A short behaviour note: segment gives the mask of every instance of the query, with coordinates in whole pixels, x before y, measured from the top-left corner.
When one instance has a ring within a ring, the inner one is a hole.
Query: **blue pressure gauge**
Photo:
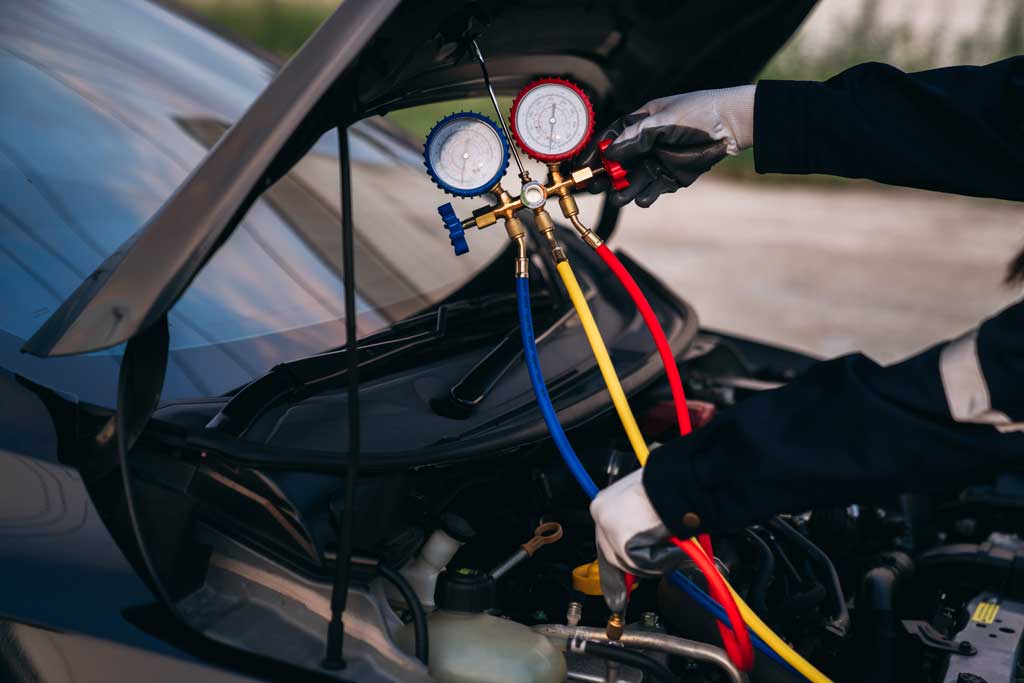
[[[448,115],[437,123],[428,134],[424,148],[424,162],[428,173],[439,188],[452,195],[459,197],[472,197],[486,193],[504,176],[509,160],[509,148],[507,140],[498,126],[488,117],[472,112],[461,112]]]

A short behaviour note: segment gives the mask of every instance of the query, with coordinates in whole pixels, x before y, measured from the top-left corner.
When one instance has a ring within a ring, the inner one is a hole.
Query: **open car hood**
[[[468,41],[476,37],[488,61],[494,87],[508,95],[539,75],[563,75],[581,84],[594,98],[601,124],[654,98],[688,90],[748,83],[799,25],[817,0],[661,0],[643,3],[603,0],[563,0],[557,3],[485,1],[346,0],[296,54],[153,217],[87,278],[25,345],[24,351],[42,356],[85,353],[117,345],[145,331],[168,312],[206,262],[233,231],[257,196],[291,167],[326,130],[366,116],[416,104],[484,94],[479,68],[467,53]]]

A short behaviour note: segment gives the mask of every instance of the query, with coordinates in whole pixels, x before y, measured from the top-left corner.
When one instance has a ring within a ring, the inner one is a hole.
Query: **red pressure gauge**
[[[542,78],[526,86],[513,101],[510,116],[511,132],[520,148],[533,159],[543,162],[559,162],[573,157],[583,149],[593,133],[594,115],[592,104],[580,87],[566,80],[557,78]]]

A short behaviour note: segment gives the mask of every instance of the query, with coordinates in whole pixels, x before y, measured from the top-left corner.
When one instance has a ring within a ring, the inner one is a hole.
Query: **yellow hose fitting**
[[[555,263],[564,263],[567,259],[563,249],[557,240],[554,230],[554,223],[549,213],[542,207],[533,210],[536,226],[547,241],[551,250]]]
[[[606,634],[609,641],[614,642],[620,639],[624,631],[625,624],[623,615],[618,613],[613,613],[609,618],[606,627]]]
[[[535,217],[535,222],[537,229],[544,233],[549,233],[553,231],[555,226],[553,220],[548,212],[543,207],[533,210]]]

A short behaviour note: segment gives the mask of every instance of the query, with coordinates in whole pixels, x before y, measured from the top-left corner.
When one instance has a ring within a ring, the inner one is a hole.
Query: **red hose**
[[[596,249],[597,253],[614,274],[630,295],[644,320],[652,336],[663,363],[670,386],[675,407],[680,434],[684,436],[692,431],[684,390],[672,350],[657,318],[647,299],[633,278],[618,258],[606,245],[603,244]]]
[[[725,624],[719,621],[719,628],[727,654],[737,667],[744,671],[750,671],[753,665],[753,647],[747,630],[736,604],[717,569],[706,555],[692,543],[673,537],[671,541],[688,555],[691,560],[695,562],[707,580],[710,594],[723,606],[730,623],[734,626],[731,632]]]
[[[670,386],[681,436],[687,436],[692,430],[685,394],[675,358],[659,320],[639,286],[619,259],[606,245],[602,244],[595,250],[627,291],[645,322],[660,355]],[[731,593],[727,590],[721,577],[709,558],[715,557],[709,534],[700,534],[697,539],[703,549],[703,553],[690,543],[673,538],[673,542],[687,553],[704,574],[714,597],[725,609],[733,628],[718,620],[717,624],[726,650],[733,663],[743,670],[749,671],[753,664],[753,651],[748,632]],[[632,583],[627,576],[627,592],[631,591]]]

